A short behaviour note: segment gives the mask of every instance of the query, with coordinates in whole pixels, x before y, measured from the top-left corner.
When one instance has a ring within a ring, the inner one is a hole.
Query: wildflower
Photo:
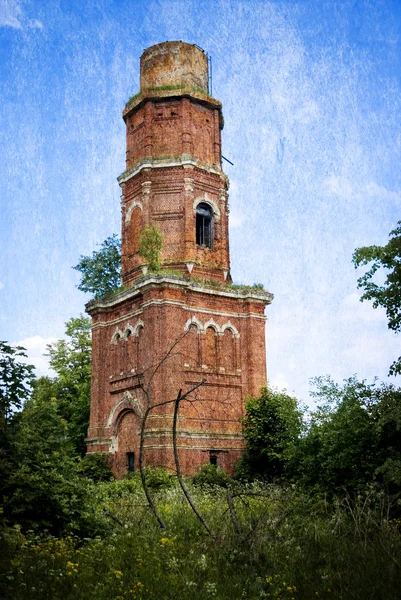
[[[216,585],[214,582],[206,582],[205,585],[205,589],[211,596],[215,596],[217,594]]]
[[[116,577],[117,578],[119,579],[120,578],[124,575],[123,574],[122,572],[118,570],[114,570],[114,573]]]
[[[207,560],[205,555],[203,554],[202,553],[198,561],[199,568],[203,571],[205,571],[207,568]]]

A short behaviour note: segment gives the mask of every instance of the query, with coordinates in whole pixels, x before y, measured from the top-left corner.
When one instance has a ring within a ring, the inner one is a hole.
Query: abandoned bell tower
[[[124,289],[118,295],[90,302],[86,307],[93,320],[93,354],[91,412],[87,443],[89,452],[107,452],[115,474],[137,469],[141,426],[147,408],[154,406],[148,413],[143,438],[144,461],[146,465],[174,466],[172,443],[173,403],[165,403],[205,379],[205,383],[198,388],[196,402],[182,402],[178,423],[178,450],[183,473],[192,474],[204,463],[212,462],[231,472],[241,455],[243,444],[240,421],[246,396],[258,393],[266,378],[264,307],[271,302],[272,295],[263,291],[231,285],[228,221],[228,179],[221,167],[221,133],[223,122],[221,103],[209,95],[208,58],[198,46],[180,42],[165,42],[148,48],[141,56],[140,92],[127,103],[123,113],[127,138],[126,169],[118,179],[122,192],[122,278]],[[148,227],[156,228],[162,236],[161,269],[152,271],[141,250],[141,233]]]

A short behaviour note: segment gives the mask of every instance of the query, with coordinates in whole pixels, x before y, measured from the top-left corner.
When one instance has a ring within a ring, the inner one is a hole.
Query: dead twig
[[[196,389],[202,385],[205,381],[203,378],[202,381],[189,390],[182,396],[182,390],[180,390],[175,401],[173,423],[173,442],[174,456],[176,467],[178,480],[182,490],[190,506],[203,526],[212,538],[216,540],[216,536],[213,532],[208,524],[198,510],[183,480],[179,460],[177,444],[177,422],[180,402]]]

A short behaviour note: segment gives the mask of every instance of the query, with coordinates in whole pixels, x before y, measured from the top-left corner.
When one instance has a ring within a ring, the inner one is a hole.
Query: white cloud
[[[0,281],[0,290],[4,288],[4,283]]]
[[[42,355],[47,352],[46,347],[47,345],[56,341],[56,338],[48,337],[50,338],[44,338],[39,335],[28,337],[11,343],[12,346],[21,346],[26,349],[27,358],[23,361],[29,364],[34,364],[37,376],[54,376],[54,372],[49,368],[49,360],[47,356]]]
[[[274,377],[268,379],[269,387],[279,391],[284,391],[290,396],[295,397],[295,391],[289,391],[290,385],[289,387],[288,381],[286,377],[283,373],[279,372],[280,373],[276,373]]]
[[[43,23],[36,19],[29,21],[28,26],[33,29],[42,29],[44,28]]]
[[[23,29],[20,20],[22,15],[22,11],[19,5],[19,3],[11,0],[0,0],[0,26],[10,27],[16,29]]]
[[[387,319],[385,309],[381,307],[374,309],[371,302],[360,302],[360,295],[356,292],[346,295],[339,308],[337,318],[348,323],[371,323],[375,322],[376,323],[380,322],[386,325]]]
[[[26,19],[21,8],[21,3],[16,0],[0,0],[0,27],[9,27],[15,29],[22,29],[25,27],[36,29],[43,29],[43,25],[38,19]]]
[[[325,179],[323,183],[327,195],[336,196],[340,198],[354,201],[359,199],[368,198],[385,201],[399,202],[401,200],[401,196],[400,192],[390,190],[372,181],[365,183],[352,182],[349,178],[332,174]]]

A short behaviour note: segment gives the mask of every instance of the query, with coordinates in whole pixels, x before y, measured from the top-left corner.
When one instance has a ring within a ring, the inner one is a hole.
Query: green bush
[[[146,467],[144,470],[146,483],[150,489],[155,491],[168,488],[174,486],[174,478],[165,468],[161,467]]]
[[[227,487],[230,480],[230,476],[224,471],[219,467],[212,464],[206,463],[199,470],[192,478],[193,484],[197,486],[209,486],[213,485],[223,487]]]
[[[96,453],[89,453],[82,460],[79,469],[81,474],[95,482],[110,481],[114,478],[106,457],[104,454]]]

